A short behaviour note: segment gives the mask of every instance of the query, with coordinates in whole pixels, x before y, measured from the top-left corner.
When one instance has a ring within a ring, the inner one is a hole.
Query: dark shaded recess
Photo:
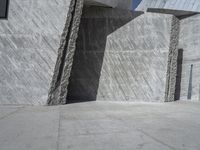
[[[190,76],[189,80],[188,93],[187,99],[190,100],[191,100],[192,96],[192,84],[193,70],[193,63],[190,68]]]
[[[181,85],[182,70],[183,55],[183,49],[179,49],[178,52],[177,67],[177,73],[176,80],[175,95],[175,100],[180,100]]]
[[[9,0],[0,0],[0,19],[7,19],[8,15],[8,14]]]
[[[193,16],[197,14],[199,14],[199,12],[188,11],[182,10],[174,10],[170,9],[158,8],[149,8],[148,7],[147,12],[157,13],[170,14],[171,14],[175,16],[179,19],[182,20],[180,19],[185,19],[185,18]]]
[[[196,15],[200,13],[191,13],[193,14],[184,15],[176,17],[181,20],[189,17],[195,16]]]
[[[100,8],[90,7],[84,8],[79,31],[74,59],[68,88],[67,103],[71,103],[91,101],[95,101],[96,99],[98,89],[99,85],[100,74],[101,72],[104,55],[106,44],[107,36],[127,23],[134,19],[133,17],[113,17],[110,15],[117,15],[114,13],[109,13],[107,18],[106,15],[106,11],[104,10],[110,9],[115,10],[111,8],[106,8],[98,9]],[[90,10],[93,10],[99,14],[104,14],[100,17],[89,17],[85,14],[91,14]],[[139,16],[139,14],[132,16]],[[128,11],[130,15],[130,11]]]

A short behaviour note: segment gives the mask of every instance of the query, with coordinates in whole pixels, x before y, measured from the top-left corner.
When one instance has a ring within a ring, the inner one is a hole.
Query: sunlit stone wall
[[[180,35],[179,48],[183,50],[183,58],[181,84],[180,99],[184,100],[188,99],[188,93],[191,92],[191,100],[198,101],[200,101],[200,15],[196,15],[191,17],[181,20],[180,31]],[[193,65],[192,72],[191,71],[191,65]],[[191,84],[191,89],[189,88],[189,84]],[[190,78],[192,79],[190,82]]]
[[[167,64],[169,51],[171,27],[172,23],[172,15],[168,15],[149,13],[142,14],[140,13],[132,13],[129,11],[124,11],[116,9],[102,8],[89,8],[84,11],[80,28],[79,35],[77,42],[77,47],[74,60],[73,67],[68,90],[68,98],[69,102],[98,100],[113,101],[165,101],[165,91],[167,71]]]
[[[0,20],[0,97],[0,104],[46,104],[48,92],[57,56],[57,52],[59,45],[60,39],[64,26],[68,12],[68,8],[70,4],[70,0],[10,0],[8,19],[6,20]]]

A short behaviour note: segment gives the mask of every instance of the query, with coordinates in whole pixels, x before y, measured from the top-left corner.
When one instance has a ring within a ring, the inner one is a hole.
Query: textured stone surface
[[[48,107],[50,108],[37,106],[35,107],[17,107],[1,106],[0,109],[0,114],[5,113],[2,118],[1,116],[0,119],[0,126],[5,129],[1,130],[0,131],[0,149],[5,150],[27,150],[25,149],[34,150],[42,150],[46,149],[51,150],[56,150],[57,146],[57,140],[59,124],[59,109],[55,107]]]
[[[105,9],[100,10],[92,9],[90,8],[89,12],[85,11],[82,20],[79,35],[72,73],[70,80],[68,98],[69,102],[96,100],[127,101],[164,101],[167,66],[167,62],[170,42],[170,36],[172,17],[171,15],[164,15],[148,13],[139,16],[135,14],[123,16],[124,15],[118,15],[119,10],[113,10],[117,13],[112,13]],[[108,15],[106,18],[106,11]]]
[[[83,5],[84,0],[74,0],[71,4],[72,8],[73,6],[75,8],[70,9],[69,16],[66,25],[63,35],[65,41],[62,40],[60,49],[61,55],[58,55],[57,62],[58,65],[56,65],[55,70],[56,75],[53,78],[52,84],[49,95],[48,104],[51,105],[62,104],[66,104],[67,93],[67,89],[69,82],[69,78],[71,74],[71,70],[73,62],[73,59],[76,47],[76,41],[78,34],[81,17],[82,13]],[[70,22],[71,25],[67,24]]]
[[[165,101],[167,102],[174,101],[175,99],[176,85],[177,68],[178,50],[179,38],[180,24],[179,19],[178,19],[175,17],[173,17],[171,29],[170,44],[168,60],[167,78],[166,85]]]
[[[190,74],[190,70],[192,63],[193,65],[193,71],[191,75],[192,77],[192,100],[197,101],[199,101],[200,99],[200,15],[196,15],[182,20],[181,19],[180,32],[179,48],[182,49],[183,49],[183,58],[181,84],[180,99],[187,99],[188,93],[189,84]]]
[[[196,12],[200,12],[200,1],[198,0],[142,0],[140,4],[137,8],[136,10],[142,11],[146,11],[149,8],[161,8],[166,9],[179,10],[192,11]]]
[[[66,96],[71,101],[101,100],[138,101],[165,101],[170,101],[174,100],[176,81],[178,49],[183,49],[183,62],[182,67],[180,93],[181,99],[187,99],[189,91],[192,94],[192,100],[200,100],[200,68],[199,61],[200,57],[199,48],[200,44],[199,40],[199,27],[200,19],[199,15],[191,16],[180,21],[180,40],[179,37],[179,22],[176,17],[172,20],[172,15],[165,15],[150,13],[141,14],[140,12],[134,13],[127,10],[106,8],[91,7],[89,11],[85,8],[81,26],[76,50],[76,40],[79,27],[83,4],[83,0],[48,0],[36,1],[28,0],[25,1],[15,0],[10,1],[8,20],[0,20],[0,96],[1,94],[0,104],[32,104],[30,105],[46,104],[48,91],[51,79],[52,81],[48,99],[49,104],[66,104]],[[200,2],[193,0],[143,0],[136,10],[145,10],[148,8],[163,8],[167,11],[173,10],[172,14],[177,13],[174,9],[181,10],[178,13],[184,14],[196,12],[200,12]],[[124,8],[128,8],[130,0],[125,1],[121,0],[115,1],[94,0],[113,7]],[[52,80],[53,68],[55,66],[53,79]],[[193,64],[193,72],[189,71]],[[189,79],[190,81],[191,92],[189,89]],[[70,84],[68,87],[70,75]],[[73,60],[75,52],[75,60]],[[71,73],[72,64],[73,68]]]
[[[128,22],[132,19],[141,14],[137,13],[134,14],[129,11],[120,10],[116,9],[104,9],[96,7],[88,8],[84,9],[78,38],[77,43],[77,49],[76,49],[71,78],[71,84],[69,84],[69,88],[68,100],[71,101],[75,99],[81,101],[96,100],[96,94],[98,87],[98,83],[100,76],[101,69],[105,48],[107,35]],[[95,29],[98,28],[98,30]]]
[[[8,19],[6,20],[0,20],[0,93],[1,97],[0,100],[0,104],[46,104],[49,87],[52,77],[57,55],[57,50],[59,46],[60,38],[63,30],[67,15],[69,6],[70,0],[23,0],[10,0]]]
[[[79,28],[82,14],[83,4],[83,0],[78,0],[77,3],[77,7],[75,11],[75,17],[73,21],[72,29],[71,34],[69,39],[69,43],[67,48],[67,52],[65,60],[65,62],[63,70],[63,74],[61,80],[61,85],[60,98],[60,102],[58,103],[66,104],[67,93],[67,89],[69,84],[69,80],[71,73],[72,66],[73,64],[73,60],[76,48],[76,42],[78,35]]]
[[[60,88],[60,84],[61,76],[63,71],[64,59],[66,55],[67,51],[67,49],[66,47],[68,43],[71,30],[72,26],[73,18],[73,13],[75,10],[76,5],[76,1],[75,0],[71,0],[71,1],[67,17],[64,29],[61,37],[60,46],[58,50],[58,52],[56,64],[54,70],[53,78],[52,79],[51,86],[49,91],[48,102],[47,102],[48,104],[59,103],[58,101],[59,101]]]
[[[112,33],[107,37],[107,42],[106,46],[104,60],[100,80],[98,92],[97,100],[111,100],[134,101],[164,101],[164,93],[167,68],[167,57],[169,50],[169,45],[170,33],[172,17],[167,15],[163,15],[147,13],[140,16],[134,20],[129,22],[124,26]]]

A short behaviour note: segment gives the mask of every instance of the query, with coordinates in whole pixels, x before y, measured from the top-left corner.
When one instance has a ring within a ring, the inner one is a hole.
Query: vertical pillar
[[[70,6],[65,26],[63,33],[61,38],[60,47],[58,50],[58,55],[53,77],[50,90],[49,92],[48,101],[48,105],[53,105],[64,104],[66,103],[67,89],[69,82],[69,77],[70,77],[73,60],[74,52],[75,54],[76,44],[76,40],[78,35],[79,27],[80,24],[84,0],[71,0]]]
[[[174,16],[172,20],[171,34],[170,41],[169,54],[168,59],[167,76],[166,85],[165,98],[165,102],[170,102],[175,100],[176,83],[177,69],[178,50],[179,39],[180,23],[179,19]]]
[[[76,40],[78,36],[78,33],[81,20],[83,6],[84,0],[77,0],[76,4],[75,15],[74,13],[73,23],[71,31],[71,33],[67,50],[68,50],[66,55],[65,62],[63,70],[63,74],[61,80],[61,84],[60,98],[60,103],[62,104],[66,104],[66,100],[68,89],[67,89],[69,84],[69,80],[71,73],[73,61],[74,56],[76,48]]]

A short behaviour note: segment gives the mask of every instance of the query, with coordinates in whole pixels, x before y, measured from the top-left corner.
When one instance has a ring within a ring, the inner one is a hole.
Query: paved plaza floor
[[[195,102],[177,101],[179,102],[165,103],[134,103],[112,102],[91,102],[72,104],[61,106],[0,106],[0,150],[200,150],[200,103]]]

